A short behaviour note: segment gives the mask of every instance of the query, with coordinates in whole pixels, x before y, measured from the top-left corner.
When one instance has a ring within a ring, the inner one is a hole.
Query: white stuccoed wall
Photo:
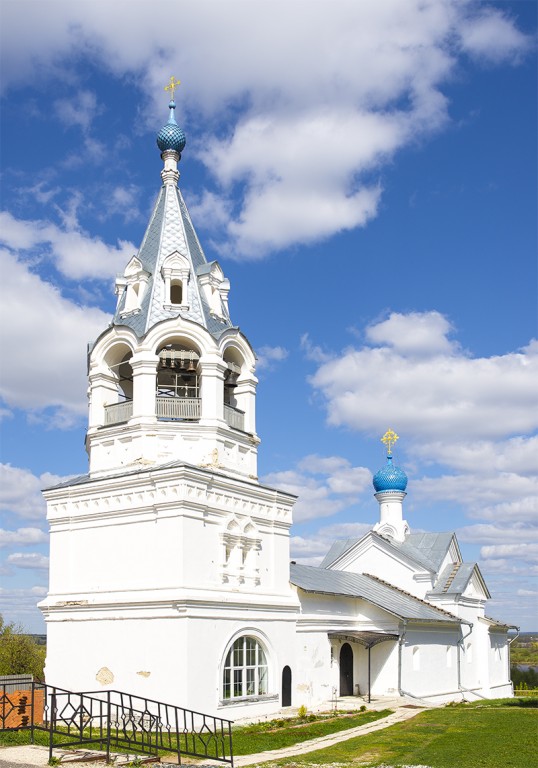
[[[49,597],[42,603],[49,634],[46,672],[47,682],[72,690],[94,690],[100,687],[99,670],[109,669],[115,678],[107,687],[164,700],[170,690],[173,703],[234,718],[244,716],[245,704],[222,704],[221,699],[222,665],[227,648],[237,632],[251,631],[268,647],[271,686],[268,699],[250,705],[257,715],[278,709],[282,666],[294,666],[294,642],[297,599],[288,582],[289,529],[294,498],[273,489],[186,465],[115,478],[109,477],[47,492],[51,533],[51,564]],[[230,521],[238,526],[240,542],[256,542],[245,565],[226,569],[224,538]]]

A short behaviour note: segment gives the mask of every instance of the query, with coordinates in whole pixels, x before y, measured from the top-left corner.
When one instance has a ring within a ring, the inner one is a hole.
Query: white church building
[[[393,432],[387,433],[387,464],[373,477],[380,521],[362,538],[336,541],[318,568],[289,562],[289,534],[295,497],[257,481],[256,357],[245,335],[232,323],[228,305],[230,285],[217,261],[207,262],[178,186],[178,164],[186,139],[174,116],[176,103],[170,101],[169,119],[156,138],[163,162],[162,183],[141,247],[116,283],[117,305],[112,322],[89,347],[88,474],[46,490],[50,531],[50,581],[48,595],[40,605],[47,624],[46,682],[74,691],[115,689],[231,719],[264,716],[290,706],[318,707],[337,696],[400,696],[436,702],[511,695],[508,626],[485,616],[485,606],[490,595],[477,564],[463,562],[454,533],[411,533],[402,513],[408,477],[392,461]]]

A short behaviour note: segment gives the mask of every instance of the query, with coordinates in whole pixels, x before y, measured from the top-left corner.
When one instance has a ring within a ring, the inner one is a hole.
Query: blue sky
[[[197,2],[86,2],[3,0],[1,8],[2,154],[0,241],[2,296],[0,612],[37,633],[44,628],[35,603],[46,593],[48,542],[41,488],[62,477],[85,472],[86,346],[108,324],[115,303],[113,280],[139,246],[159,184],[161,164],[154,136],[168,116],[164,86],[172,73],[183,82],[176,95],[178,118],[187,135],[179,182],[208,259],[218,259],[231,283],[231,318],[247,334],[259,357],[258,421],[260,478],[299,494],[292,536],[292,556],[307,563],[317,563],[334,537],[361,535],[379,518],[370,477],[385,461],[380,437],[389,426],[400,434],[395,457],[410,477],[404,511],[412,530],[457,530],[465,560],[478,560],[493,595],[488,614],[536,630],[538,551],[538,409],[536,320],[537,298],[537,5],[531,0],[497,3],[445,0]]]

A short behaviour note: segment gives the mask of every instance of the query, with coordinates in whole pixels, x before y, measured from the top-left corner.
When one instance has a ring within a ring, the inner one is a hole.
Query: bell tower
[[[256,395],[255,356],[247,339],[231,321],[228,303],[230,285],[217,261],[207,262],[178,185],[178,165],[187,140],[175,118],[175,101],[169,102],[169,119],[156,136],[163,163],[162,184],[142,244],[116,281],[117,306],[112,323],[89,349],[89,425],[86,444],[90,462],[90,476],[97,477],[120,470],[179,460],[200,466],[210,466],[244,477],[257,478],[257,439],[255,421],[255,399]]]
[[[229,649],[240,637],[272,654],[271,680],[259,679],[251,694],[261,715],[275,706],[282,665],[289,664],[299,603],[289,583],[289,533],[295,496],[257,482],[256,386],[255,355],[245,335],[232,323],[228,303],[230,285],[217,261],[207,262],[178,186],[178,165],[187,140],[176,120],[172,78],[168,121],[158,133],[157,142],[163,163],[162,184],[141,245],[116,281],[117,306],[111,323],[88,349],[89,419],[86,441],[90,473],[45,490],[50,536],[49,593],[40,606],[47,624],[46,680],[69,690],[92,690],[109,687],[207,712],[224,711],[234,717],[244,715],[238,693],[231,695],[226,668]]]

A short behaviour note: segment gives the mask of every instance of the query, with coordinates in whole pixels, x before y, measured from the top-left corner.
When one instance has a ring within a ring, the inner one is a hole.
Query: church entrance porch
[[[381,671],[378,664],[374,667],[372,661],[372,648],[381,643],[389,641],[396,643],[400,636],[394,633],[370,631],[348,631],[346,632],[328,632],[330,641],[338,641],[342,643],[339,654],[339,697],[357,697],[362,696],[369,704],[372,700],[372,688]],[[395,680],[393,688],[396,693],[397,681]],[[366,650],[366,654],[361,653],[362,648]]]

